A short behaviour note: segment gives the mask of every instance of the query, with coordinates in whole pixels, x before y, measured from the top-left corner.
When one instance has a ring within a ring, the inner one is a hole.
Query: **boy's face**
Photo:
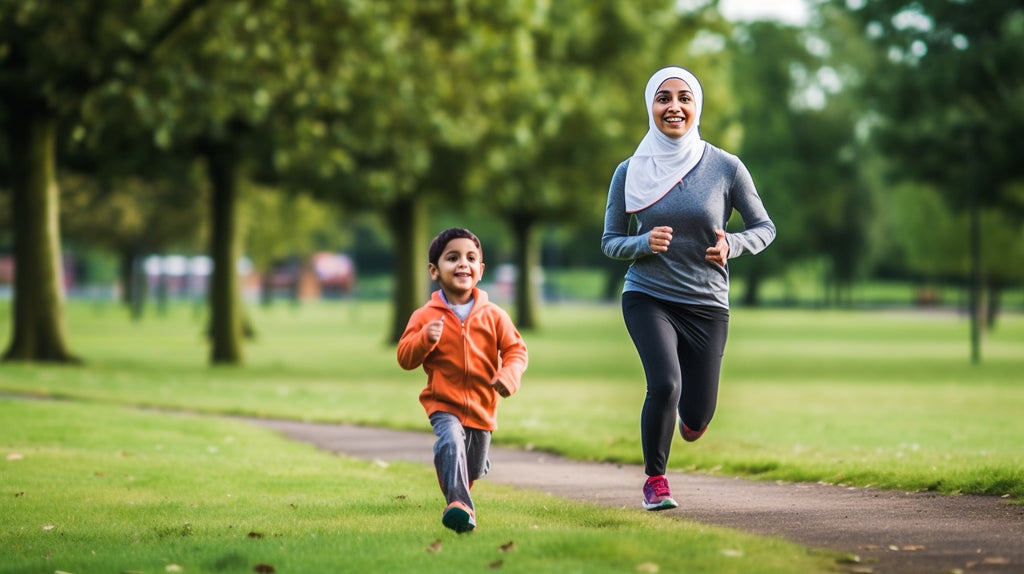
[[[437,264],[429,264],[430,277],[438,283],[450,303],[459,304],[468,302],[472,291],[481,278],[484,268],[481,252],[473,241],[467,238],[457,238],[449,241],[442,252]]]

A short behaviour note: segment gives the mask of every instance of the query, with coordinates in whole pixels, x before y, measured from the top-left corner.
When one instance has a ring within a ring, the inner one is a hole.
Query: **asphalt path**
[[[839,566],[840,571],[877,574],[1024,573],[1024,506],[1009,504],[1005,498],[973,496],[957,496],[804,483],[769,482],[671,471],[668,476],[679,509],[660,511],[659,516],[738,529],[755,534],[780,537],[805,546],[841,551],[859,559]],[[643,467],[574,461],[550,454],[495,446],[491,451],[492,469],[485,479],[572,500],[619,508],[640,508]],[[266,419],[246,419],[254,424],[275,430],[295,440],[310,443],[327,451],[370,460],[414,462],[432,466],[433,434],[346,425],[322,424]]]

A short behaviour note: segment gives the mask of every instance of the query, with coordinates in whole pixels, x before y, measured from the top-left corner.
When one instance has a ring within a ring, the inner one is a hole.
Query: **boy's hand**
[[[435,343],[440,340],[443,330],[444,323],[442,318],[440,318],[426,325],[427,335],[428,341],[431,343]]]
[[[495,389],[501,397],[506,398],[510,396],[511,392],[499,378],[495,377],[490,383]]]

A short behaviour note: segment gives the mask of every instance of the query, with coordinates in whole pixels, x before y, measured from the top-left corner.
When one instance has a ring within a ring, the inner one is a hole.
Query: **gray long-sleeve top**
[[[728,259],[761,252],[776,237],[776,228],[763,205],[748,171],[739,158],[707,143],[701,160],[682,180],[657,202],[633,214],[626,213],[624,194],[628,158],[615,169],[609,189],[601,247],[604,254],[613,259],[633,261],[626,273],[624,291],[640,291],[657,298],[678,303],[729,308],[729,268],[705,260],[706,249],[717,243],[715,229],[724,229],[734,209],[742,216],[744,231],[725,235],[729,244]],[[670,226],[673,230],[672,242],[667,251],[654,256],[649,245],[649,231],[656,226]],[[639,225],[635,235],[629,235],[630,220],[634,214]]]

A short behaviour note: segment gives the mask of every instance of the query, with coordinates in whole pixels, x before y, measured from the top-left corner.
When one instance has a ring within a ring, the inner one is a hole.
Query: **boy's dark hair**
[[[451,240],[462,238],[469,239],[474,242],[482,257],[482,246],[477,236],[466,228],[450,228],[441,232],[434,238],[429,247],[428,254],[428,262],[436,266],[437,265],[444,249]]]

